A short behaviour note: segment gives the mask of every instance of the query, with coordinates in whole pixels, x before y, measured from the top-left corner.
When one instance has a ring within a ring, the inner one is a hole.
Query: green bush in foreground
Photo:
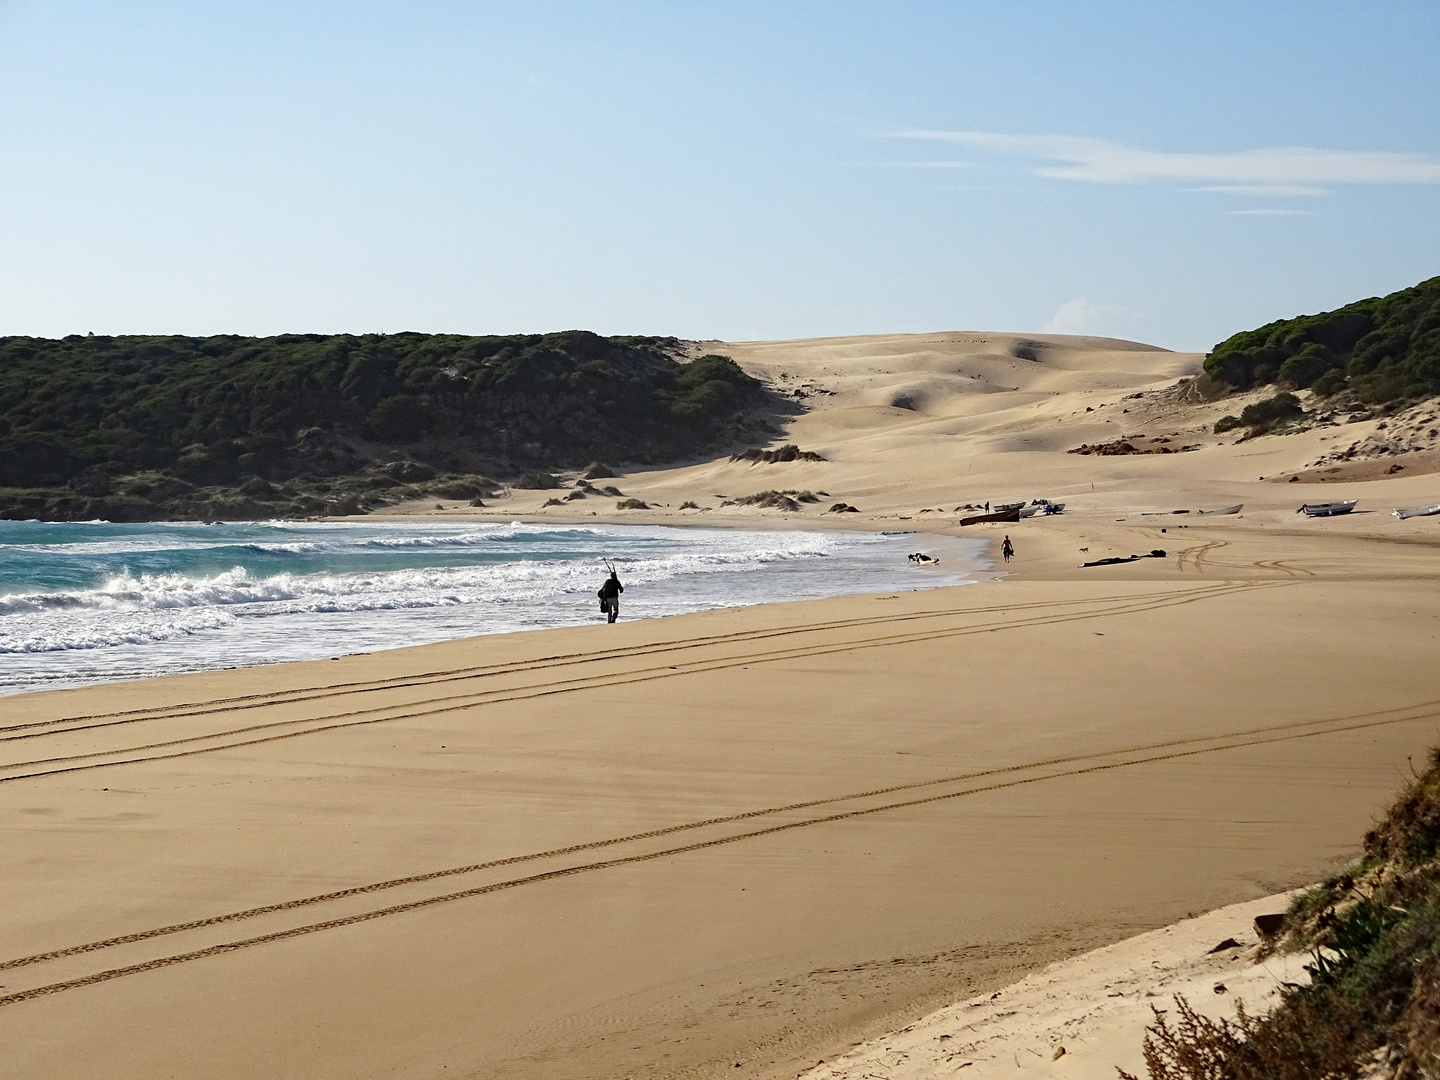
[[[1240,1012],[1234,1021],[1212,1021],[1197,1016],[1182,1000],[1179,1021],[1171,1027],[1160,1014],[1146,1037],[1145,1058],[1151,1080],[1298,1080],[1302,1077],[1354,1077],[1371,1054],[1383,1048],[1390,1075],[1440,1076],[1440,751],[1432,751],[1429,767],[1406,786],[1379,824],[1365,836],[1362,858],[1350,869],[1297,898],[1286,918],[1286,945],[1312,953],[1309,986],[1287,986],[1276,1009],[1257,1019]]]
[[[1240,1005],[1235,1021],[1214,1021],[1195,1013],[1183,996],[1176,999],[1179,1021],[1172,1027],[1157,1010],[1155,1026],[1149,1030],[1143,1052],[1150,1080],[1307,1080],[1348,1075],[1356,1058],[1354,1041],[1360,1031],[1356,1016],[1338,998],[1298,997],[1287,1008],[1261,1020],[1248,1016]],[[1137,1080],[1131,1074],[1117,1070],[1124,1080]]]
[[[1292,388],[1310,388],[1326,397],[1348,387],[1364,401],[1379,402],[1440,393],[1440,276],[1383,297],[1364,299],[1330,312],[1277,321],[1233,336],[1215,346],[1205,360],[1205,370],[1211,377],[1240,390],[1273,383]]]

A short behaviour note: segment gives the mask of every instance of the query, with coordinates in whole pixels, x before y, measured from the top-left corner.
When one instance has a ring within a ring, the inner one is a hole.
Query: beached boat
[[[1243,509],[1243,504],[1235,504],[1231,506],[1211,511],[1202,510],[1197,512],[1202,515],[1232,515],[1237,514]]]
[[[961,519],[960,525],[965,526],[979,523],[994,522],[1019,522],[1019,509],[1015,508],[1007,511],[969,517]]]
[[[1328,503],[1316,504],[1304,504],[1296,511],[1310,517],[1321,517],[1336,516],[1349,513],[1354,509],[1357,504],[1358,500],[1347,500]]]
[[[1432,505],[1398,509],[1393,511],[1395,517],[1405,519],[1413,517],[1430,516],[1440,514],[1440,504],[1432,504]]]
[[[1044,512],[1048,515],[1063,513],[1066,503],[1048,502],[1043,507]]]
[[[1036,505],[1022,507],[1017,511],[1019,518],[1023,519],[1031,517],[1038,513],[1041,507]]]
[[[1025,501],[1003,504],[995,504],[992,509],[991,513],[1006,513],[1022,509],[1027,505]]]

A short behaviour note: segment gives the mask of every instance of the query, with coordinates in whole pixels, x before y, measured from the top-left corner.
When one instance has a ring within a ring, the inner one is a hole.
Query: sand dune
[[[1406,765],[1437,739],[1438,519],[1394,520],[1389,506],[1440,501],[1440,477],[1425,473],[1325,486],[1378,512],[1325,521],[1295,517],[1296,485],[1267,481],[1376,422],[1237,443],[1207,431],[1228,404],[1184,405],[1169,391],[1199,358],[1101,338],[942,334],[718,346],[807,406],[782,436],[829,459],[768,465],[715,461],[625,474],[614,483],[657,509],[627,513],[595,498],[541,511],[546,493],[517,492],[475,515],[958,531],[957,503],[1045,496],[1070,505],[1061,517],[963,530],[1014,538],[1020,553],[998,582],[477,639],[366,656],[8,698],[0,726],[0,807],[7,902],[0,926],[0,1077],[780,1077],[1059,960],[1195,913],[1302,885],[1346,859]],[[772,487],[829,492],[797,513],[720,506],[722,499]],[[1133,434],[1202,448],[1166,455],[1092,457],[1064,451]],[[1080,561],[1155,548],[1166,557],[1080,570]],[[1241,502],[1240,516],[1171,515]],[[824,514],[839,499],[863,513]]]
[[[828,459],[764,465],[722,460],[629,472],[616,483],[626,494],[651,504],[648,511],[616,511],[614,500],[591,498],[547,509],[551,492],[514,492],[481,511],[449,506],[442,514],[558,520],[678,521],[831,525],[830,504],[842,500],[860,508],[860,517],[847,516],[842,526],[892,528],[898,519],[921,523],[920,510],[949,514],[922,524],[951,528],[956,504],[1043,497],[1064,500],[1075,514],[1224,506],[1243,501],[1250,511],[1292,512],[1303,500],[1296,489],[1276,486],[1293,475],[1327,480],[1325,498],[1364,498],[1370,510],[1440,498],[1440,451],[1385,459],[1380,468],[1337,467],[1314,477],[1311,463],[1329,452],[1383,433],[1381,418],[1244,441],[1238,431],[1216,436],[1213,422],[1270,390],[1203,405],[1183,400],[1173,391],[1180,379],[1199,372],[1201,357],[1110,339],[1004,334],[930,334],[755,343],[699,343],[695,352],[723,351],[805,409],[778,436]],[[726,499],[770,488],[824,491],[829,497],[791,514],[721,505]],[[1141,439],[1147,448],[1197,449],[1167,454],[1097,457],[1067,453],[1079,446],[1127,439]],[[395,508],[394,513],[436,513],[433,502]],[[1382,471],[1397,462],[1406,467],[1393,476]],[[678,510],[685,501],[697,502],[699,510]]]

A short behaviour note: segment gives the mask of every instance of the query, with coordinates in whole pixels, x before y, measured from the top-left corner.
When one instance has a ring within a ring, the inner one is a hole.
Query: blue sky
[[[772,3],[146,2],[0,2],[0,333],[530,332],[574,328],[732,340],[954,329],[1099,333],[1200,350],[1240,329],[1400,288],[1440,272],[1440,5],[1433,3]]]

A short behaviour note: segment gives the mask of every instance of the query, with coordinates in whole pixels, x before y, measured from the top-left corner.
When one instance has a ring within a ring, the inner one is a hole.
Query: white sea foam
[[[959,574],[915,571],[903,558],[906,540],[852,534],[426,522],[422,523],[269,523],[227,526],[116,526],[106,529],[0,523],[0,661],[0,693],[168,672],[309,658],[501,631],[572,624],[596,619],[594,592],[602,576],[601,555],[617,560],[626,588],[625,617],[650,617],[723,606],[964,581]],[[955,570],[972,564],[973,541],[953,541]]]
[[[97,649],[125,645],[142,645],[163,642],[209,630],[216,630],[235,623],[234,614],[214,609],[201,609],[159,619],[146,615],[120,615],[100,621],[53,620],[26,634],[14,635],[0,632],[0,653],[39,653]]]

